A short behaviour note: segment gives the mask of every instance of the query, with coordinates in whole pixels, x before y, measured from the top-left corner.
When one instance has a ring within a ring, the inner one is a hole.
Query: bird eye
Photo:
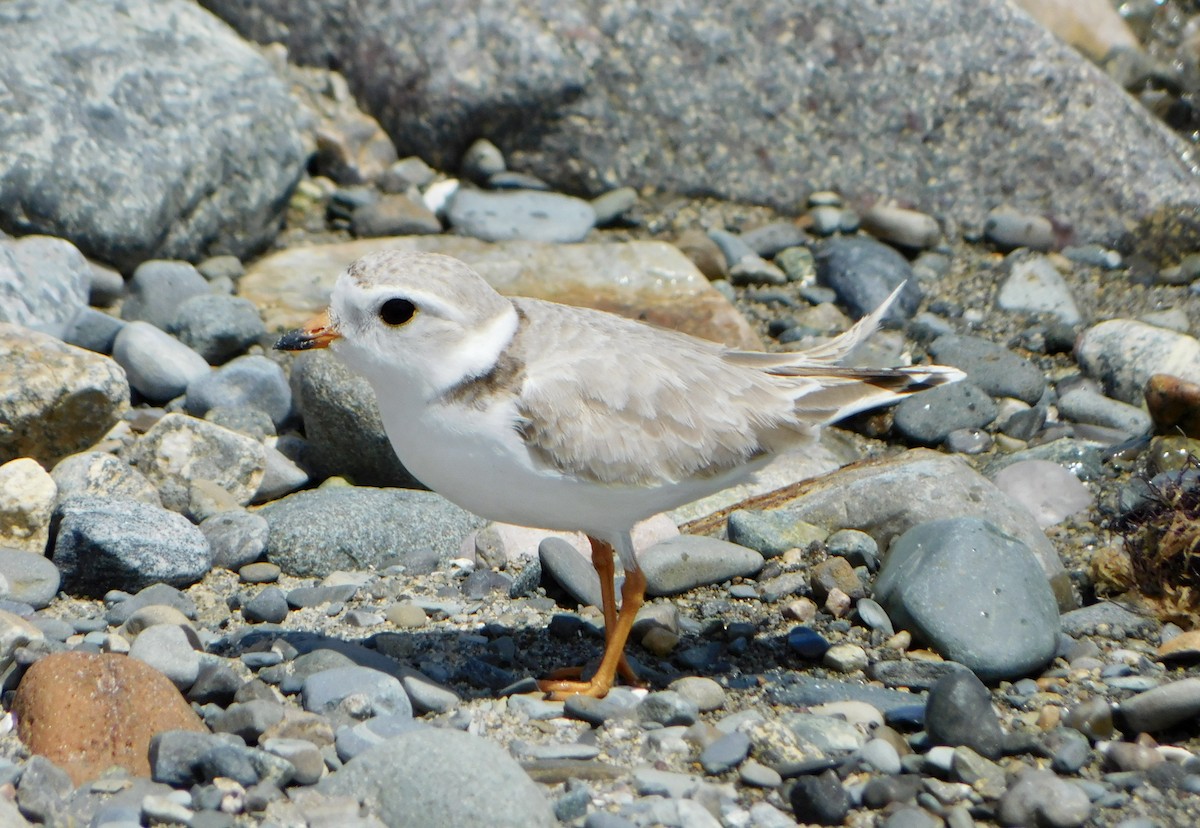
[[[379,318],[386,324],[392,326],[400,326],[410,321],[415,314],[417,309],[413,303],[404,299],[394,298],[386,301],[379,308]]]

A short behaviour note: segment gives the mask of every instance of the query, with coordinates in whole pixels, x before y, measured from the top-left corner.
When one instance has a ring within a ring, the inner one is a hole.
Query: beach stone
[[[76,785],[95,778],[114,764],[137,776],[150,776],[148,749],[154,735],[168,731],[202,732],[206,729],[172,683],[148,665],[123,655],[64,652],[46,656],[26,670],[12,703],[19,736],[32,753],[47,757],[68,773]]]
[[[912,316],[922,300],[922,294],[908,261],[892,247],[868,237],[830,238],[820,243],[815,252],[818,280],[836,292],[840,302],[847,306],[852,317],[858,319],[874,310],[902,283],[908,283],[884,318],[884,324],[896,324]]]
[[[149,401],[155,403],[166,402],[184,393],[190,382],[209,373],[211,369],[203,357],[175,338],[147,322],[134,321],[124,326],[113,341],[113,359],[125,372],[130,386]]]
[[[861,220],[863,229],[879,240],[910,249],[924,249],[934,246],[941,237],[941,231],[937,222],[932,216],[918,211],[885,204],[875,204],[863,214]]]
[[[425,728],[402,733],[352,759],[345,767],[318,783],[318,790],[328,796],[349,795],[361,801],[387,825],[450,828],[467,825],[487,825],[499,828],[548,828],[558,824],[547,797],[503,748],[477,736],[443,728]]]
[[[133,641],[129,653],[129,657],[144,662],[166,677],[181,691],[187,691],[195,681],[199,673],[200,660],[182,627],[172,624],[156,624],[141,631]]]
[[[916,393],[904,398],[893,410],[893,422],[895,430],[906,439],[918,444],[935,445],[946,441],[954,432],[966,429],[978,429],[988,425],[995,420],[998,410],[990,396],[969,379]]]
[[[694,724],[698,720],[699,711],[696,703],[674,691],[668,690],[650,693],[636,706],[639,720],[657,723],[666,726],[686,726]]]
[[[78,495],[91,495],[132,499],[155,506],[161,506],[161,499],[156,488],[145,476],[122,459],[106,452],[91,451],[71,455],[58,462],[50,473],[57,486],[59,502]]]
[[[446,220],[457,230],[469,236],[490,242],[516,240],[562,243],[581,242],[595,224],[596,213],[587,201],[562,194],[527,190],[507,191],[488,191],[460,188],[450,203]]]
[[[940,745],[969,747],[980,755],[993,760],[1001,755],[1004,737],[999,721],[992,707],[991,696],[985,685],[969,670],[957,670],[942,678],[930,689],[926,706],[925,721],[926,729],[933,744]]]
[[[101,354],[110,355],[117,335],[127,323],[109,314],[91,307],[85,307],[80,309],[65,327],[61,338],[68,344]]]
[[[707,775],[718,775],[737,767],[748,757],[751,746],[751,738],[742,731],[735,731],[721,737],[703,749],[697,760]]]
[[[1188,438],[1200,439],[1200,383],[1187,381],[1175,376],[1160,373],[1152,375],[1147,382],[1145,389],[1146,404],[1157,432],[1164,434],[1182,434]]]
[[[1116,429],[1121,432],[1128,438],[1139,437],[1150,433],[1152,426],[1151,415],[1141,407],[1110,398],[1085,387],[1077,387],[1060,396],[1057,403],[1060,416],[1070,421]]]
[[[0,547],[0,576],[7,585],[6,598],[11,601],[19,601],[38,609],[48,606],[57,594],[61,580],[59,569],[41,553],[36,554],[16,549]]]
[[[1200,678],[1185,678],[1145,691],[1121,702],[1117,710],[1130,734],[1144,732],[1153,733],[1165,730],[1183,722],[1193,720],[1200,712]]]
[[[589,201],[595,214],[595,227],[605,227],[613,224],[632,209],[638,202],[638,195],[636,189],[629,187],[619,187],[601,194]]]
[[[696,228],[689,228],[679,235],[674,244],[708,280],[723,280],[728,278],[728,266],[722,250],[708,234]]]
[[[831,770],[819,775],[803,776],[797,777],[790,793],[790,800],[795,817],[799,822],[825,826],[843,825],[852,805],[849,794],[836,775]]]
[[[739,509],[730,513],[728,520],[728,535],[730,542],[757,551],[765,557],[776,557],[793,548],[806,549],[810,544],[824,540],[826,533],[820,528],[804,523],[790,522],[776,513],[770,511],[748,510]]]
[[[955,518],[916,525],[894,541],[875,584],[874,598],[884,607],[895,624],[928,642],[947,659],[963,664],[985,680],[1016,679],[1047,665],[1056,652],[1059,632],[1058,609],[1044,571],[1029,547],[979,518]]]
[[[177,317],[180,308],[189,299],[210,294],[211,290],[209,283],[191,263],[185,261],[152,260],[143,262],[137,266],[127,284],[127,298],[120,311],[124,320],[145,322],[166,332]]]
[[[208,544],[202,533],[184,517],[170,511],[129,499],[78,496],[56,507],[55,518],[58,523],[52,559],[62,574],[62,589],[72,594],[99,598],[111,589],[138,589],[160,582],[184,587],[200,579],[211,568],[211,555]]]
[[[265,336],[266,330],[256,308],[249,300],[228,295],[207,293],[193,296],[180,303],[165,330],[198,353],[211,365],[219,365],[242,353]]]
[[[647,596],[674,595],[702,585],[721,583],[732,578],[753,575],[761,569],[764,563],[763,556],[751,549],[717,539],[700,536],[681,535],[658,543],[641,553],[640,561],[647,580]]]
[[[0,546],[41,555],[45,554],[49,535],[50,519],[57,494],[57,487],[53,479],[35,459],[19,458],[0,465]]]
[[[442,233],[443,227],[437,216],[422,203],[405,195],[385,195],[375,202],[361,207],[354,211],[351,225],[353,234],[359,238],[417,235]]]
[[[260,559],[265,552],[269,533],[269,526],[262,514],[239,510],[220,513],[209,517],[198,524],[209,543],[214,565],[235,571]]]
[[[485,522],[431,492],[357,487],[335,487],[298,492],[269,504],[258,511],[269,524],[267,557],[286,573],[303,577],[323,577],[336,570],[382,569],[396,562],[408,566],[410,572],[427,572],[438,558],[457,553],[460,540]]]
[[[1053,263],[1045,256],[1027,251],[1017,251],[1007,256],[1001,270],[1007,273],[996,299],[997,306],[1003,310],[1028,314],[1049,314],[1068,325],[1078,325],[1082,318],[1070,289],[1065,280]]]
[[[920,448],[874,464],[840,469],[797,486],[791,498],[776,509],[791,520],[808,522],[828,530],[855,529],[869,533],[882,547],[917,524],[952,517],[975,517],[986,520],[1032,549],[1049,579],[1060,608],[1072,609],[1075,602],[1058,553],[1028,511],[1003,493],[960,458]]]
[[[128,455],[130,462],[158,488],[164,506],[175,511],[184,512],[190,509],[193,485],[200,481],[209,481],[226,493],[240,506],[249,503],[261,483],[265,467],[265,450],[258,441],[212,423],[182,414],[172,413],[165,416],[131,446]]]
[[[413,717],[411,703],[399,679],[369,667],[354,666],[322,670],[305,677],[301,690],[301,700],[305,710],[318,713],[327,713],[335,709],[349,696],[362,697],[371,716],[397,715],[407,718]]]
[[[1028,248],[1039,251],[1046,251],[1052,249],[1055,243],[1054,230],[1050,221],[1042,216],[1022,212],[1007,206],[1001,206],[989,212],[985,220],[983,231],[986,237],[1002,250],[1007,251],[1017,248]]]
[[[119,419],[129,405],[129,386],[123,371],[110,359],[63,343],[53,337],[18,326],[0,323],[0,404],[0,421],[6,424],[0,439],[0,464],[23,456],[32,458],[48,469],[64,457],[88,447],[102,437]]]
[[[576,601],[584,605],[601,606],[600,579],[590,559],[563,538],[552,536],[542,540],[538,547],[539,561],[544,571]]]
[[[271,501],[302,488],[311,480],[305,471],[274,447],[264,445],[266,462],[263,477],[252,500],[255,504]]]
[[[187,385],[186,412],[195,417],[202,417],[213,408],[220,406],[246,406],[260,409],[269,415],[276,429],[285,423],[292,410],[292,395],[287,378],[279,364],[262,355],[248,355],[236,358],[216,370],[202,374]]]
[[[1047,826],[1047,828],[1075,828],[1086,823],[1092,813],[1092,805],[1085,791],[1080,787],[1055,775],[1053,771],[1042,769],[1028,769],[1020,774],[1000,798],[997,809],[997,814],[1001,824],[1018,826],[1029,825]]]
[[[810,241],[810,237],[796,222],[789,220],[775,220],[744,231],[741,235],[742,241],[758,255],[765,258],[774,259],[785,250],[800,248]],[[788,267],[784,267],[785,271],[791,272]],[[775,263],[783,268],[782,263]]]
[[[39,235],[27,235],[16,239],[0,238],[0,323],[9,323],[37,330],[61,338],[75,317],[88,306],[92,270],[87,261],[75,246],[63,239]]]
[[[668,688],[696,705],[700,712],[709,712],[722,708],[726,701],[726,693],[719,683],[710,678],[699,676],[685,676],[671,682]]]
[[[1094,497],[1084,484],[1069,471],[1056,463],[1037,459],[1029,459],[1013,463],[996,472],[991,479],[996,486],[1015,501],[1024,505],[1044,529],[1056,525],[1072,515],[1080,513],[1093,505]]]
[[[0,32],[0,80],[25,106],[10,110],[0,129],[0,145],[23,148],[0,159],[0,178],[7,194],[0,223],[22,234],[43,233],[72,240],[83,253],[128,271],[149,258],[195,259],[210,251],[247,255],[267,245],[279,228],[289,193],[305,164],[299,108],[266,59],[200,6],[176,0],[127,3],[120,15],[86,2],[58,0],[12,4]],[[74,59],[79,53],[93,56],[85,65]]]
[[[1153,374],[1170,374],[1189,382],[1200,383],[1200,341],[1188,335],[1129,319],[1114,319],[1099,323],[1087,329],[1080,335],[1075,348],[1076,359],[1087,375],[1100,380],[1109,396],[1133,405],[1140,405],[1144,398],[1143,391]]]
[[[929,352],[937,362],[959,368],[966,372],[970,381],[993,397],[1012,397],[1033,405],[1040,400],[1046,386],[1045,378],[1037,366],[1002,346],[979,337],[950,334],[939,337],[930,344]]]

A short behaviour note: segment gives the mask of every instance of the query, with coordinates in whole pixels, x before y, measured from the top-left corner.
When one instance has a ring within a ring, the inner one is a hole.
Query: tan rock
[[[15,325],[0,323],[0,424],[0,464],[25,455],[49,468],[66,456],[88,447],[102,437],[118,420],[129,405],[129,386],[122,369],[107,357],[65,344],[54,337]]]
[[[51,514],[57,493],[56,483],[36,460],[27,457],[13,460],[0,466],[0,546],[41,554],[46,552]]]
[[[1100,62],[1118,48],[1138,50],[1140,46],[1136,36],[1116,10],[1111,0],[1016,0],[1017,4],[1061,40],[1069,44],[1095,62]]]
[[[137,776],[150,777],[148,750],[151,738],[158,733],[171,730],[206,731],[205,727],[169,679],[147,665],[123,655],[64,652],[49,655],[31,666],[18,686],[12,709],[17,722],[17,733],[32,753],[45,756],[67,772],[76,785],[95,778],[114,764]]]
[[[746,319],[706,279],[677,247],[663,242],[643,241],[615,244],[551,244],[517,241],[490,243],[471,238],[439,235],[381,238],[285,250],[259,259],[239,282],[239,294],[258,305],[268,329],[292,329],[326,306],[335,279],[350,263],[369,252],[390,249],[444,253],[462,259],[478,271],[495,289],[506,295],[524,296],[595,308],[669,327],[743,349],[762,346]]]
[[[1144,393],[1147,406],[1157,432],[1164,434],[1179,434],[1191,438],[1200,438],[1200,384],[1167,374],[1155,373],[1148,379]]]

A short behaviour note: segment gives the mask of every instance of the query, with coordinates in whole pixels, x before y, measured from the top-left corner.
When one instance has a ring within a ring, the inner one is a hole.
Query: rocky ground
[[[192,3],[179,3],[174,28],[237,57],[193,70],[214,88],[237,83],[263,105],[251,179],[204,200],[165,237],[135,199],[90,224],[66,212],[52,235],[34,210],[4,214],[0,264],[0,659],[6,715],[0,743],[0,824],[232,826],[462,825],[685,826],[1180,826],[1200,823],[1200,639],[1195,631],[1200,510],[1200,259],[1106,232],[1108,207],[1030,206],[980,191],[960,210],[921,211],[918,190],[872,199],[813,173],[785,210],[776,191],[738,200],[678,194],[638,179],[585,200],[531,175],[546,159],[477,140],[441,169],[404,157],[334,72],[290,66],[279,46],[254,50]],[[858,364],[948,363],[969,378],[829,429],[819,443],[768,468],[757,482],[646,522],[636,539],[653,596],[639,617],[630,654],[647,686],[615,688],[604,700],[545,701],[531,679],[595,659],[604,641],[585,539],[486,523],[415,485],[389,451],[369,389],[326,354],[284,355],[269,349],[278,332],[319,308],[340,267],[379,246],[440,250],[465,258],[502,290],[594,305],[743,347],[800,348],[840,331],[907,281],[889,326],[853,356]],[[1123,7],[1146,53],[1103,64],[1143,101],[1114,134],[1144,130],[1146,146],[1105,150],[1126,159],[1163,140],[1151,110],[1191,141],[1195,15],[1181,3]],[[143,151],[152,187],[196,185],[173,166],[226,133],[219,128],[159,159]],[[198,92],[195,130],[238,120]],[[215,256],[196,240],[220,235],[241,208],[253,214]],[[1191,185],[1153,181],[1130,211]],[[28,21],[57,4],[21,2]],[[136,244],[120,235],[144,220]],[[287,111],[287,88],[305,107]]]

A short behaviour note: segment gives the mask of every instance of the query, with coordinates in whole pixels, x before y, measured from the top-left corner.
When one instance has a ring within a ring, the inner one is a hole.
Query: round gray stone
[[[22,602],[39,609],[49,605],[58,591],[61,580],[60,572],[52,562],[42,555],[31,552],[0,547],[0,577],[7,585],[7,591],[4,597],[8,600]]]
[[[199,655],[193,648],[181,626],[170,624],[157,624],[142,631],[134,640],[130,648],[129,656],[148,664],[163,674],[182,691],[186,691],[195,681],[199,673],[200,665]]]
[[[192,297],[209,294],[211,289],[204,277],[188,261],[150,260],[142,263],[137,267],[127,284],[128,296],[121,310],[122,318],[129,321],[143,321],[165,331],[174,321],[182,304]]]
[[[218,365],[242,353],[266,334],[266,329],[255,305],[246,299],[223,294],[199,294],[184,301],[178,306],[174,317],[166,327],[167,331],[201,355],[211,364]]]
[[[912,316],[922,300],[922,293],[913,275],[911,266],[901,254],[887,245],[868,237],[841,237],[824,240],[817,249],[815,255],[818,277],[821,283],[834,289],[840,302],[847,306],[852,316],[857,319],[873,311],[903,282],[906,286],[884,319],[884,324],[897,323]]]
[[[399,679],[369,667],[354,666],[319,671],[306,677],[301,688],[301,701],[306,711],[318,713],[325,713],[333,710],[349,696],[362,696],[371,715],[399,715],[412,718],[412,704]]]
[[[111,354],[117,334],[127,325],[124,321],[94,308],[84,306],[66,325],[62,335],[63,340],[69,344],[102,354]]]
[[[735,577],[742,577],[756,574],[764,565],[764,556],[753,550],[714,538],[699,536],[680,535],[658,543],[643,552],[639,558],[647,580],[647,594],[653,596],[672,595],[703,585],[718,584]]]
[[[99,598],[111,589],[134,590],[158,583],[185,586],[198,581],[211,568],[211,555],[208,543],[201,531],[179,514],[129,499],[80,496],[65,501],[55,510],[58,527],[52,559],[62,574],[63,589],[70,594]]]
[[[156,403],[166,402],[182,394],[192,381],[208,374],[211,369],[203,357],[181,342],[148,322],[134,321],[126,325],[116,336],[113,345],[113,359],[124,369],[130,385],[149,401]]]
[[[1016,398],[1033,405],[1041,399],[1046,387],[1045,377],[1037,366],[1002,346],[980,337],[950,334],[936,338],[929,346],[930,355],[940,363],[960,368],[967,373],[970,381],[991,396]]]
[[[350,760],[344,768],[318,783],[318,789],[328,795],[349,795],[361,801],[387,825],[396,828],[457,828],[469,825],[487,825],[496,828],[550,828],[558,824],[546,795],[526,774],[508,752],[493,743],[473,735],[445,728],[425,728],[400,734]]]
[[[292,410],[292,394],[283,369],[275,362],[264,356],[250,355],[237,358],[212,372],[201,375],[187,386],[186,411],[193,416],[202,417],[211,409],[218,406],[251,406],[266,411],[277,428],[285,422]]]
[[[582,242],[595,223],[596,213],[587,201],[556,193],[525,190],[499,192],[460,188],[448,207],[447,218],[451,225],[466,235],[492,242],[517,239],[555,243]]]
[[[968,379],[914,394],[903,399],[894,409],[894,428],[907,439],[921,445],[935,445],[944,441],[952,432],[966,428],[983,428],[996,418],[997,408],[990,396]]]
[[[389,565],[412,563],[418,571],[427,571],[431,550],[439,556],[456,556],[461,540],[485,522],[432,492],[347,486],[301,491],[269,504],[258,511],[269,523],[268,558],[286,573],[303,577],[322,577],[336,570],[381,569]]]
[[[1077,785],[1056,776],[1051,770],[1031,769],[1020,775],[1001,797],[996,811],[1001,825],[1036,825],[1048,828],[1075,828],[1085,823],[1091,814],[1092,806],[1085,791]]]
[[[280,623],[287,617],[289,610],[287,599],[282,589],[272,586],[263,589],[257,594],[242,605],[241,610],[243,616],[249,623]]]
[[[1045,666],[1055,654],[1059,630],[1058,609],[1046,575],[1031,549],[986,521],[976,518],[956,518],[919,524],[894,541],[875,584],[875,599],[884,607],[895,624],[929,643],[946,658],[967,666],[985,680],[1016,679]]]

